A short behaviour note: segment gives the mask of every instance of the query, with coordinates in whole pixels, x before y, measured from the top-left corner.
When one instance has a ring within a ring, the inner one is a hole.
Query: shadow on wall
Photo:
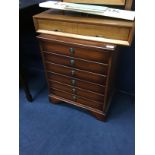
[[[126,92],[134,95],[135,91],[135,41],[133,38],[133,41],[131,45],[131,47],[122,47],[120,48],[120,52],[119,56],[117,72],[116,77],[116,88],[119,90],[124,91]]]

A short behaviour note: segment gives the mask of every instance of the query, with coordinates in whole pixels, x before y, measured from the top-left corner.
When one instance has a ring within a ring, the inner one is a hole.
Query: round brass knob
[[[75,49],[74,48],[70,48],[69,50],[72,55],[75,53]]]
[[[71,59],[70,62],[70,63],[73,67],[75,63],[75,60]]]
[[[77,96],[73,95],[72,97],[75,102],[77,100]]]
[[[75,95],[76,92],[76,89],[74,88],[73,87],[72,91]]]
[[[73,79],[72,81],[72,85],[75,86],[76,82],[77,81]]]
[[[76,75],[75,74],[75,70],[72,70],[71,73],[72,76]]]

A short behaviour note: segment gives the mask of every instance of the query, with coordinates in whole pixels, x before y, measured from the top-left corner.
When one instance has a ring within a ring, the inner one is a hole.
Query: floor
[[[31,103],[26,100],[24,92],[22,86],[19,90],[20,106],[19,105],[20,113],[20,154],[25,155],[134,155],[135,149],[135,132],[134,134],[135,126],[135,116],[134,101],[132,97],[128,95],[120,93],[115,94],[112,101],[107,122],[102,122],[97,120],[87,112],[76,107],[64,103],[56,105],[49,103],[47,95],[48,94],[44,74],[42,71],[35,70],[31,70],[29,81],[30,90],[33,97],[34,101]]]

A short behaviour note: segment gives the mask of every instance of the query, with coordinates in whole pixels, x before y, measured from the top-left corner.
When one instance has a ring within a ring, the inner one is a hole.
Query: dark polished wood
[[[57,104],[61,102],[61,100],[57,98],[49,97],[49,101],[53,103],[53,104]]]
[[[94,93],[94,92],[83,89],[82,89],[78,87],[67,85],[63,83],[61,83],[54,81],[49,81],[49,85],[50,89],[49,89],[52,94],[53,89],[61,90],[69,93],[74,94],[78,96],[84,97],[88,99],[89,99],[103,103],[104,101],[104,95],[102,94],[103,95],[96,93]]]
[[[62,101],[75,105],[88,110],[98,119],[104,121],[110,104],[109,100],[113,86],[113,72],[115,71],[114,66],[116,66],[115,60],[114,60],[117,54],[117,50],[114,48],[113,50],[106,48],[100,44],[88,41],[82,41],[78,39],[74,40],[74,44],[72,39],[61,37],[41,34],[39,37],[40,45],[42,52],[41,52],[45,68],[46,75],[48,83],[49,91],[49,98],[52,103],[58,103]]]
[[[77,106],[83,108],[87,110],[97,119],[101,121],[106,121],[106,114],[102,113],[103,112],[96,109],[91,108],[90,106],[87,106],[84,104],[79,103],[76,101],[77,102],[69,100],[65,98],[64,98],[54,95],[50,94],[52,95],[49,95],[49,99],[51,103],[56,104],[60,103],[60,101],[61,101]],[[83,102],[86,103],[87,104],[87,102]]]
[[[49,94],[53,95],[52,94],[56,96],[60,96],[61,97],[69,100],[72,101],[77,102],[75,103],[79,104],[89,107],[100,110],[101,112],[103,108],[103,104],[99,102],[95,101],[93,101],[84,97],[79,96],[75,94],[68,93],[64,91],[56,89],[53,89],[51,93]]]
[[[54,53],[43,52],[43,57],[44,55],[45,62],[51,62],[57,64],[64,65],[69,67],[73,67],[78,69],[92,72],[100,74],[102,74],[106,75],[108,71],[108,64],[99,63],[95,62],[82,59],[79,59],[73,56],[66,56]]]
[[[58,40],[53,40],[51,41],[46,38],[41,38],[42,42],[41,40],[42,46],[42,50],[45,51],[53,53],[53,52],[55,53],[64,55],[69,56],[74,56],[74,57],[83,59],[92,61],[99,62],[107,64],[108,62],[111,51],[105,50],[102,49],[102,47],[98,47],[94,46],[90,47],[90,46],[86,44],[85,46],[79,46],[79,44],[76,45],[72,44],[67,44],[63,42],[58,42]]]
[[[66,36],[61,37],[56,35],[42,34],[43,35],[38,35],[37,37],[42,43],[45,42],[45,44],[50,43],[48,42],[52,43],[52,42],[57,45],[57,43],[63,45],[70,47],[72,46],[77,47],[84,49],[93,49],[98,50],[102,52],[104,52],[115,51],[116,47],[117,46],[112,44],[102,43],[97,41],[85,40],[73,38],[65,37]],[[111,45],[115,47],[113,48],[108,48],[107,45]]]
[[[86,81],[72,77],[67,76],[59,74],[52,72],[47,72],[47,76],[49,84],[52,81],[56,81],[62,83],[63,83],[77,87],[84,89],[86,89],[100,94],[104,94],[105,90],[105,86],[103,85],[96,84],[91,82]]]
[[[101,121],[106,121],[107,117],[106,114],[98,113],[99,112],[90,111],[91,114],[95,117],[97,117],[95,118]]]
[[[65,66],[52,63],[47,62],[45,63],[46,69],[46,70],[50,72],[50,71],[53,72],[61,74],[68,76],[69,76],[81,79],[92,82],[100,84],[105,84],[106,80],[107,75],[106,77],[106,75],[98,74],[86,71],[80,70],[76,68],[67,67]]]

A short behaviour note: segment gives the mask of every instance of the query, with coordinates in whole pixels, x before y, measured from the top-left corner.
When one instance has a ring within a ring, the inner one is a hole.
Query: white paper
[[[45,2],[39,4],[40,7],[49,8],[64,10],[79,12],[81,12],[91,14],[103,16],[115,18],[117,18],[129,20],[134,20],[135,16],[135,12],[133,11],[124,10],[112,8],[101,6],[93,5],[79,4],[63,2],[52,1],[49,1]]]

